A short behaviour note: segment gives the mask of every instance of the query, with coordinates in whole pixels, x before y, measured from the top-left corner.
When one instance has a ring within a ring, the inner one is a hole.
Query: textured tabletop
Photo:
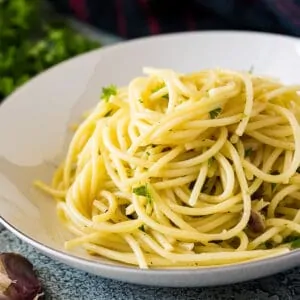
[[[202,288],[160,288],[140,286],[124,283],[102,278],[78,271],[50,259],[20,240],[8,231],[4,229],[0,227],[0,252],[6,251],[19,253],[25,256],[33,263],[45,289],[46,295],[46,300],[50,299],[57,300],[100,300],[104,299],[115,300],[128,300],[133,299],[138,300],[159,299],[178,299],[182,300],[197,299],[206,300],[231,299],[250,300],[263,299],[279,300],[300,299],[300,269],[295,269],[285,273],[270,277],[245,283],[222,287]]]

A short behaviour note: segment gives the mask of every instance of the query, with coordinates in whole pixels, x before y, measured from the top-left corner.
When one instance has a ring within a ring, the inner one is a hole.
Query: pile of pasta
[[[57,211],[63,223],[76,236],[64,244],[67,249],[80,246],[92,254],[142,268],[170,268],[211,266],[232,264],[274,256],[286,253],[300,244],[300,176],[297,172],[300,162],[300,86],[286,86],[276,80],[243,72],[220,69],[210,69],[188,74],[180,74],[168,69],[144,68],[145,76],[133,79],[124,89],[113,85],[103,88],[101,99],[96,107],[88,113],[76,130],[64,161],[56,172],[50,187],[37,180],[36,185],[57,200]]]

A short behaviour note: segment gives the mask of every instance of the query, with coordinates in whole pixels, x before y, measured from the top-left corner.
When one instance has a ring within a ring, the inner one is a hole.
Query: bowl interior
[[[53,171],[64,155],[71,136],[68,128],[71,123],[79,119],[84,110],[92,107],[98,102],[102,86],[113,83],[119,85],[127,84],[129,80],[141,74],[143,66],[163,68],[172,68],[180,72],[186,72],[215,67],[230,68],[248,71],[251,67],[255,73],[277,77],[287,83],[300,83],[300,40],[279,36],[249,33],[209,32],[204,33],[179,34],[139,40],[92,52],[64,63],[44,73],[21,88],[6,100],[0,110],[0,217],[28,237],[56,250],[64,251],[62,243],[70,237],[56,217],[55,202],[35,189],[32,185],[33,180],[38,179],[50,181]],[[76,255],[83,257],[89,257],[85,253],[78,251]],[[94,260],[102,260],[99,258],[88,258]]]

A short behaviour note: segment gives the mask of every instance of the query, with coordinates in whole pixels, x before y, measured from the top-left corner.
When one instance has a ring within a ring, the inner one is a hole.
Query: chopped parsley
[[[290,243],[290,245],[292,249],[296,249],[300,248],[300,237],[298,236],[292,235],[290,236],[289,236],[284,239],[284,243]]]
[[[102,92],[101,99],[105,100],[104,101],[108,102],[110,97],[117,94],[117,87],[114,85],[108,85],[110,86],[104,87],[102,88]]]
[[[269,241],[268,241],[264,243],[265,248],[268,249],[272,249],[273,248],[273,244]]]
[[[220,114],[222,110],[221,108],[217,108],[209,112],[211,120],[212,119],[213,119],[217,118]]]
[[[245,157],[248,157],[252,155],[253,151],[253,149],[251,148],[247,148],[245,151]]]
[[[292,235],[288,236],[282,241],[285,243],[290,243],[300,239],[300,236]]]
[[[291,242],[291,248],[294,249],[300,248],[300,238],[296,239],[295,240]]]
[[[143,100],[140,98],[137,100],[141,103],[143,103]]]
[[[148,185],[144,185],[137,187],[132,190],[134,194],[138,195],[136,196],[141,196],[146,197],[147,201],[150,203],[152,202],[152,198],[147,186]]]

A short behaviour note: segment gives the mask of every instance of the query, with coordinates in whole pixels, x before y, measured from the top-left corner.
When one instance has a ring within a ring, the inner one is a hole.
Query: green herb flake
[[[143,100],[140,98],[137,100],[141,103],[143,103]]]
[[[146,197],[148,202],[151,203],[152,199],[151,195],[147,187],[147,185],[144,185],[137,187],[132,190],[134,194],[138,195],[136,196],[141,196]]]
[[[150,156],[150,152],[148,151],[146,151],[146,155],[149,156]]]
[[[106,87],[104,87],[102,88],[102,92],[101,99],[102,99],[107,102],[108,102],[110,97],[116,95],[117,93],[117,87],[114,85],[110,85]]]
[[[277,184],[275,183],[271,183],[271,188],[273,192],[276,188]]]
[[[248,157],[252,155],[253,151],[253,149],[251,148],[247,148],[245,151],[245,157]]]
[[[283,243],[290,243],[300,239],[300,236],[293,235],[289,235],[291,236],[286,236],[288,237],[284,238]]]
[[[161,97],[167,100],[169,100],[169,94],[164,94],[166,95],[163,96]]]
[[[251,65],[248,71],[249,74],[253,74],[254,68],[254,67],[255,66]]]
[[[221,108],[217,108],[209,112],[211,120],[212,119],[213,119],[217,118],[220,114],[222,110]]]
[[[297,239],[291,242],[291,247],[292,249],[296,249],[300,248],[300,238]]]
[[[104,116],[105,117],[111,116],[112,112],[112,109],[108,111]]]
[[[272,249],[273,248],[273,244],[269,241],[268,241],[264,243],[266,249]]]

